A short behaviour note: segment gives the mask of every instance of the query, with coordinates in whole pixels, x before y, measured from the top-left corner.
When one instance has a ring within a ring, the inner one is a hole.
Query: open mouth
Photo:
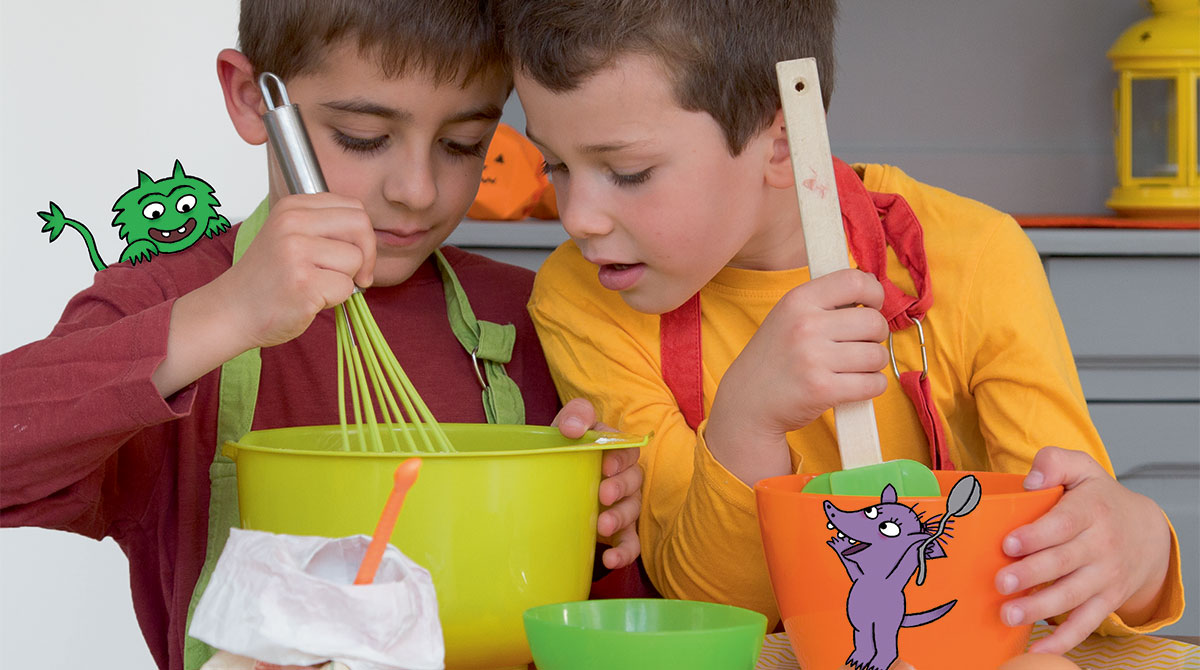
[[[872,545],[871,544],[857,540],[847,535],[840,530],[836,528],[832,522],[828,522],[826,527],[836,531],[837,537],[847,539],[851,546],[839,553],[844,557],[848,557],[860,552]]]
[[[157,242],[166,243],[178,242],[188,237],[194,230],[196,226],[196,220],[193,218],[189,218],[184,225],[176,229],[168,230],[162,230],[154,228],[149,228],[148,233],[149,237]]]

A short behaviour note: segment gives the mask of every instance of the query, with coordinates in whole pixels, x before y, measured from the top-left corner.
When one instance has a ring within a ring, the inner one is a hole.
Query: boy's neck
[[[762,209],[751,224],[754,232],[743,247],[727,265],[736,268],[767,271],[796,269],[808,266],[808,262],[797,198],[794,189],[780,189],[767,187],[764,194]]]

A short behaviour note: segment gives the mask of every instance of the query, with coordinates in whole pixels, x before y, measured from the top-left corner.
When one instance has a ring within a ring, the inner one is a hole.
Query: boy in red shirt
[[[270,193],[255,213],[235,230],[135,267],[123,263],[97,274],[94,285],[73,298],[50,336],[3,355],[0,395],[1,524],[42,526],[115,539],[129,558],[135,611],[158,666],[184,669],[186,619],[195,584],[228,533],[232,463],[214,455],[219,440],[252,429],[337,423],[334,310],[359,285],[406,372],[439,422],[486,422],[470,347],[449,325],[445,287],[460,284],[478,320],[515,326],[515,346],[497,358],[523,395],[499,422],[548,424],[559,407],[537,339],[524,309],[533,273],[452,248],[443,248],[444,266],[433,255],[468,210],[478,186],[485,153],[512,85],[494,27],[478,2],[458,0],[394,3],[245,1],[240,14],[240,51],[224,50],[217,57],[218,74],[231,120],[242,139],[259,146],[266,141],[258,73],[272,71],[286,81],[291,100],[300,106],[330,193],[289,196],[273,156],[268,159]],[[603,554],[606,567],[632,563],[638,551],[634,526],[641,498],[635,450],[606,454],[599,533],[617,545]],[[577,436],[595,421],[590,407],[578,402],[559,415],[562,432]],[[187,668],[199,667],[207,653],[188,642]],[[222,390],[222,379],[240,378],[241,400]]]

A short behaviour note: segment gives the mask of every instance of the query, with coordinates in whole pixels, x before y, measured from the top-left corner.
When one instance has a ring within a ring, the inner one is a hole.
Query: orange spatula
[[[372,583],[376,572],[381,562],[383,554],[394,528],[406,494],[416,480],[421,466],[421,458],[409,458],[401,463],[397,468],[394,475],[394,484],[353,584],[360,585]]]

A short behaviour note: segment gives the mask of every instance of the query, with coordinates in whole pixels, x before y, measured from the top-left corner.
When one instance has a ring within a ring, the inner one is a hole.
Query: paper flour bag
[[[336,539],[285,535],[233,529],[208,586],[194,612],[190,635],[216,648],[238,655],[281,665],[312,665],[334,660],[353,670],[442,670],[444,649],[435,593],[429,572],[389,544],[372,585],[352,584],[371,537],[364,535]]]

